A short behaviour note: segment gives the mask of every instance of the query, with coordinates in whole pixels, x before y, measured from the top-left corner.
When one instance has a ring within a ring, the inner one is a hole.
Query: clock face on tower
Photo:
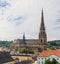
[[[2,15],[4,15],[4,11],[10,7],[11,7],[11,0],[0,0],[0,9],[2,13]]]

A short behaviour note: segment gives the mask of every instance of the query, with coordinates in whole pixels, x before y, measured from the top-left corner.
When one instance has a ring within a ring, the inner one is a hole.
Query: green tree
[[[51,62],[53,64],[57,64],[58,62],[53,58]]]
[[[48,60],[50,59],[46,60],[44,64],[52,64],[50,60]]]
[[[56,48],[52,46],[52,47],[49,48],[52,50],[56,50]]]
[[[57,46],[60,46],[60,42],[56,42]]]
[[[56,63],[59,64],[60,64],[60,63]]]
[[[21,48],[17,51],[19,51],[19,53],[29,53],[34,54],[34,52],[26,48]]]
[[[44,64],[60,64],[59,62],[58,62],[53,58],[51,62],[50,59],[46,60]]]

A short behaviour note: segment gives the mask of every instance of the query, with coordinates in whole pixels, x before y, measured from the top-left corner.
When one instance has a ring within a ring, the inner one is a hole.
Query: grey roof
[[[10,54],[7,52],[1,52],[0,50],[0,64],[12,61],[14,60],[12,59]]]
[[[26,43],[35,43],[35,42],[38,42],[38,39],[25,39],[25,41]],[[17,39],[15,41],[17,43],[19,41],[20,44],[24,44],[24,42],[23,39]],[[19,40],[17,41],[17,40]],[[14,41],[13,42],[14,42]]]

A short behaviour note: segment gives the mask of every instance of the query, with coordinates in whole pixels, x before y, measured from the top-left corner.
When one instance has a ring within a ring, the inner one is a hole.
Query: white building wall
[[[50,55],[52,56],[44,57],[37,57],[38,64],[44,64],[46,62],[44,61],[48,59],[52,60],[53,58],[57,60],[59,63],[60,61],[60,57],[59,57],[55,55]]]
[[[39,57],[37,58],[38,64],[44,64],[44,63],[46,59],[46,57]]]

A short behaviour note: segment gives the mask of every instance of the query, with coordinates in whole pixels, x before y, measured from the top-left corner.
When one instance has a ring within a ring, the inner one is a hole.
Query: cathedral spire
[[[42,14],[41,19],[41,25],[40,30],[45,30],[44,19],[43,9],[42,7],[42,11],[41,16]]]

